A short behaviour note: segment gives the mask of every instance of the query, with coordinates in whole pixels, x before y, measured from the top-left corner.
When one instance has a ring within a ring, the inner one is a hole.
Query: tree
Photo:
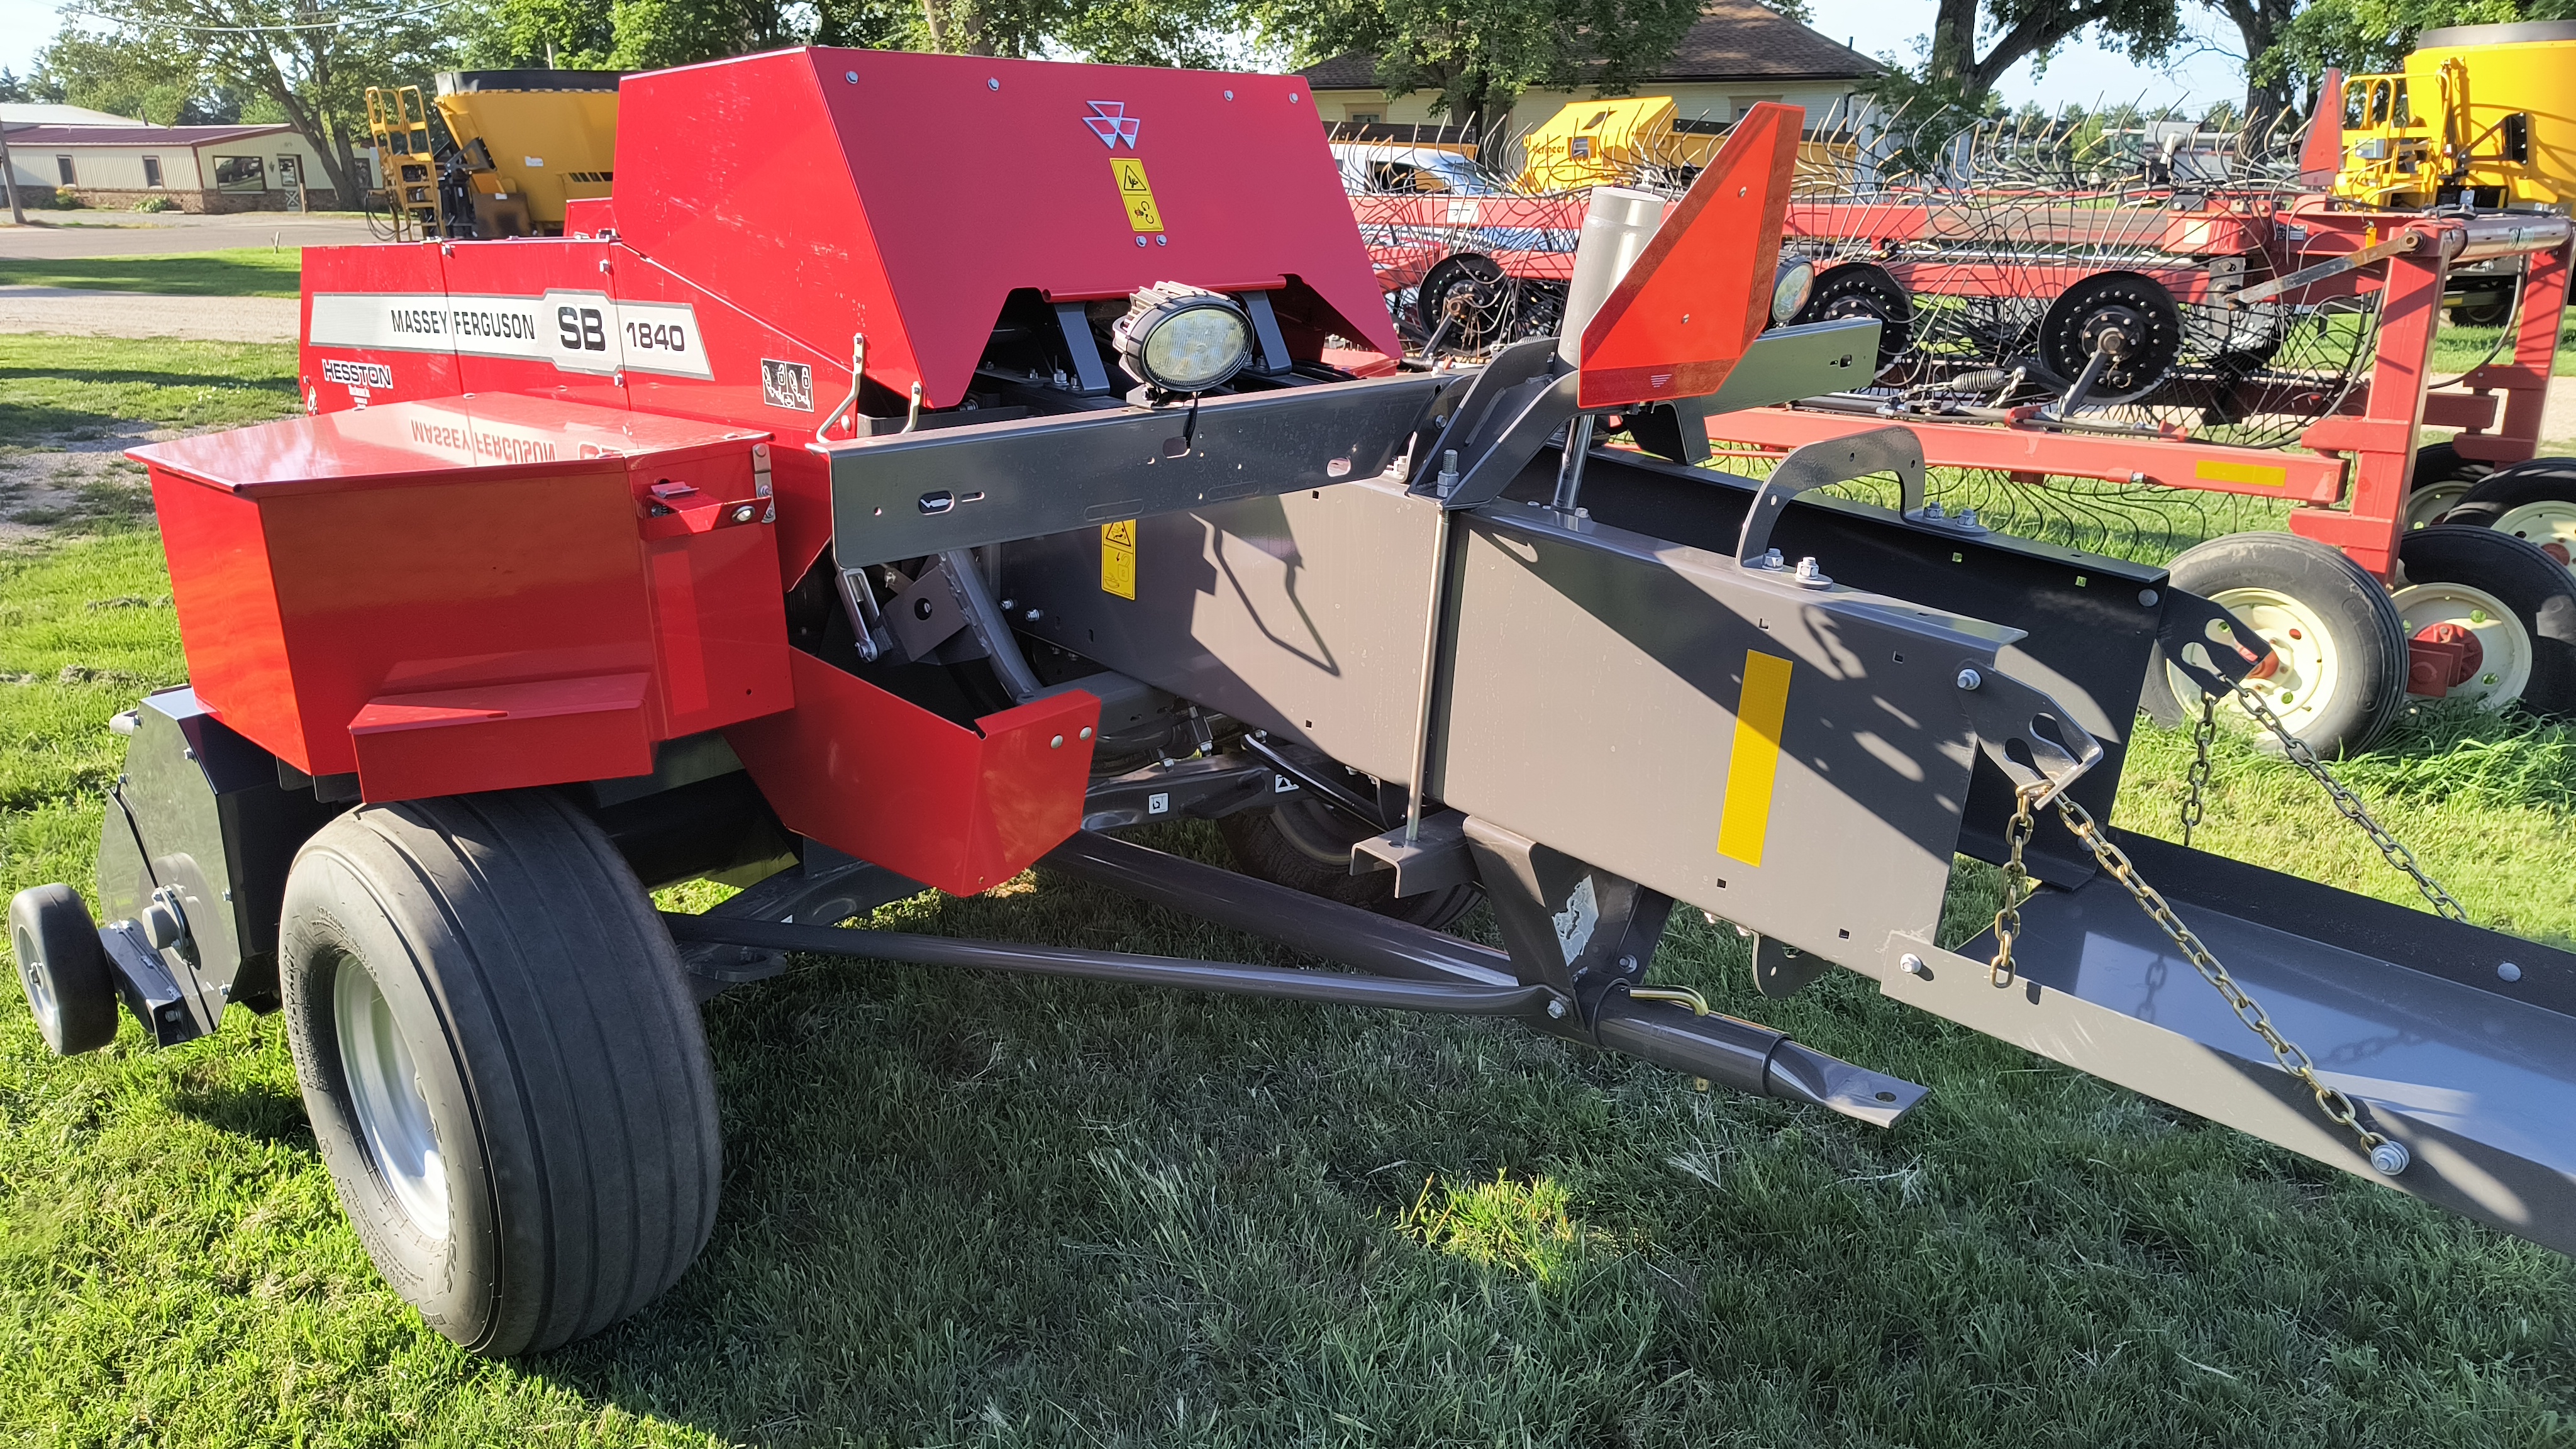
[[[2005,72],[2025,58],[2043,56],[2090,30],[2105,44],[2140,59],[2161,58],[2183,34],[2178,0],[1938,0],[1929,53],[1921,80],[1945,97],[1973,108],[1981,106]],[[1981,33],[1989,42],[1981,55],[1976,48]]]
[[[1479,133],[1529,88],[1595,88],[1605,94],[1623,93],[1671,56],[1685,32],[1699,17],[1699,0],[1252,0],[1263,28],[1288,41],[1300,60],[1312,61],[1356,50],[1377,56],[1376,79],[1390,96],[1435,89],[1431,110]]]
[[[2264,74],[2257,62],[2279,42],[2297,7],[2297,0],[2206,0],[2210,7],[2229,19],[2238,28],[2246,64],[2245,128],[2249,136],[2261,137],[2292,109],[2295,98],[2285,76]]]
[[[312,0],[90,0],[86,14],[106,26],[115,43],[194,54],[210,81],[266,102],[312,146],[331,186],[345,206],[357,197],[354,141],[365,129],[364,91],[369,84],[415,83],[452,60],[451,46],[440,26],[439,13],[402,0],[365,0],[345,5]]]
[[[138,118],[157,125],[224,124],[241,119],[245,96],[212,82],[196,54],[163,41],[123,41],[68,27],[40,54],[33,88],[67,104]]]
[[[2568,18],[2576,9],[2571,0],[2342,0],[2316,0],[2280,29],[2272,42],[2253,55],[2249,76],[2288,97],[2292,89],[2313,101],[2314,88],[2325,69],[2339,69],[2348,74],[2383,74],[2400,70],[2419,33],[2435,27]]]
[[[907,0],[667,0],[497,0],[484,7],[468,32],[464,61],[478,68],[557,66],[574,69],[643,69],[696,62],[760,50],[807,43],[883,47],[907,40],[918,27]]]

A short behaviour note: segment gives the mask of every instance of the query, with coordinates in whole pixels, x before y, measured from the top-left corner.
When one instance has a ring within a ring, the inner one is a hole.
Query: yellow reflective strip
[[[1758,868],[1762,862],[1772,804],[1792,661],[1749,649],[1726,778],[1717,849],[1724,856]]]
[[[2210,460],[2197,462],[2194,473],[2199,481],[2227,483],[2274,488],[2286,487],[2287,473],[2286,467]]]

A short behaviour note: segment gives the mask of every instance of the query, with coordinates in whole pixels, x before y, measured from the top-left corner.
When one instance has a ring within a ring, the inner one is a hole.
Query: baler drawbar
[[[120,997],[157,1046],[212,1035],[230,1007],[282,1012],[321,1152],[376,1266],[439,1332],[490,1355],[564,1344],[636,1311],[685,1272],[711,1230],[723,1157],[699,1003],[814,953],[1502,1019],[1721,1084],[1896,1128],[1925,1090],[1725,1015],[1653,971],[1669,913],[1687,905],[1750,936],[1756,986],[1785,997],[1837,965],[1916,1006],[2565,1251],[2576,1237],[2576,956],[2105,827],[2150,663],[2227,697],[2268,649],[2248,627],[2151,568],[1988,532],[1926,509],[1918,438],[1891,426],[1801,446],[1759,481],[1590,442],[1701,431],[1731,412],[1844,390],[1873,366],[1875,321],[1776,326],[1771,310],[1799,113],[1755,106],[1679,202],[1643,224],[1597,206],[1573,265],[1566,328],[1467,367],[1404,362],[1301,79],[806,48],[624,78],[612,195],[568,202],[564,236],[308,250],[299,418],[145,446],[191,681],[140,701],[100,847],[96,918],[65,885],[22,891],[10,909],[20,978],[56,1051],[112,1040]],[[925,888],[973,895],[1036,865],[1293,946],[1346,971],[1265,967],[854,929],[842,924]],[[2018,887],[1995,940],[1951,952],[1934,938],[1959,854],[2004,864]],[[920,128],[1013,135],[999,169],[964,189],[881,138]],[[1113,832],[1181,817],[1214,821],[1241,870],[1176,859]],[[657,912],[650,891],[704,877],[742,888],[700,915]],[[1817,492],[1890,472],[1905,491],[1893,512]],[[1442,930],[1481,899],[1501,950]]]

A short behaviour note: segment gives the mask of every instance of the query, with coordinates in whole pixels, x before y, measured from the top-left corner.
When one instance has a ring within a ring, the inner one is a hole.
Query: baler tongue
[[[1990,982],[1991,934],[1914,972],[1887,976],[1887,992],[2065,1063],[2556,1248],[2576,1251],[2576,955],[2145,837],[2111,836],[2287,1041],[2312,1057],[2319,1079],[2354,1102],[2362,1124],[2404,1146],[2412,1162],[2393,1175],[2375,1171],[2354,1134],[2337,1126],[2110,871],[2073,890],[2042,889],[2022,906],[2013,971],[2000,988]]]

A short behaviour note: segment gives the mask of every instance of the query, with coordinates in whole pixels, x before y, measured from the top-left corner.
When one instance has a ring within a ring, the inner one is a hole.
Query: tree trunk
[[[928,33],[929,47],[932,52],[939,53],[948,50],[942,13],[942,0],[922,0],[926,29]]]
[[[1926,77],[1936,85],[1944,83],[1961,84],[1972,66],[1979,9],[1978,0],[1938,0]]]
[[[2253,79],[2257,61],[2276,43],[2292,16],[2294,0],[2224,0],[2218,7],[2238,27],[2242,41],[2248,78],[2245,103],[2247,135],[2259,137],[2267,134],[2290,108],[2294,79],[2286,76],[2267,83]],[[2304,77],[2298,87],[2304,89]]]

